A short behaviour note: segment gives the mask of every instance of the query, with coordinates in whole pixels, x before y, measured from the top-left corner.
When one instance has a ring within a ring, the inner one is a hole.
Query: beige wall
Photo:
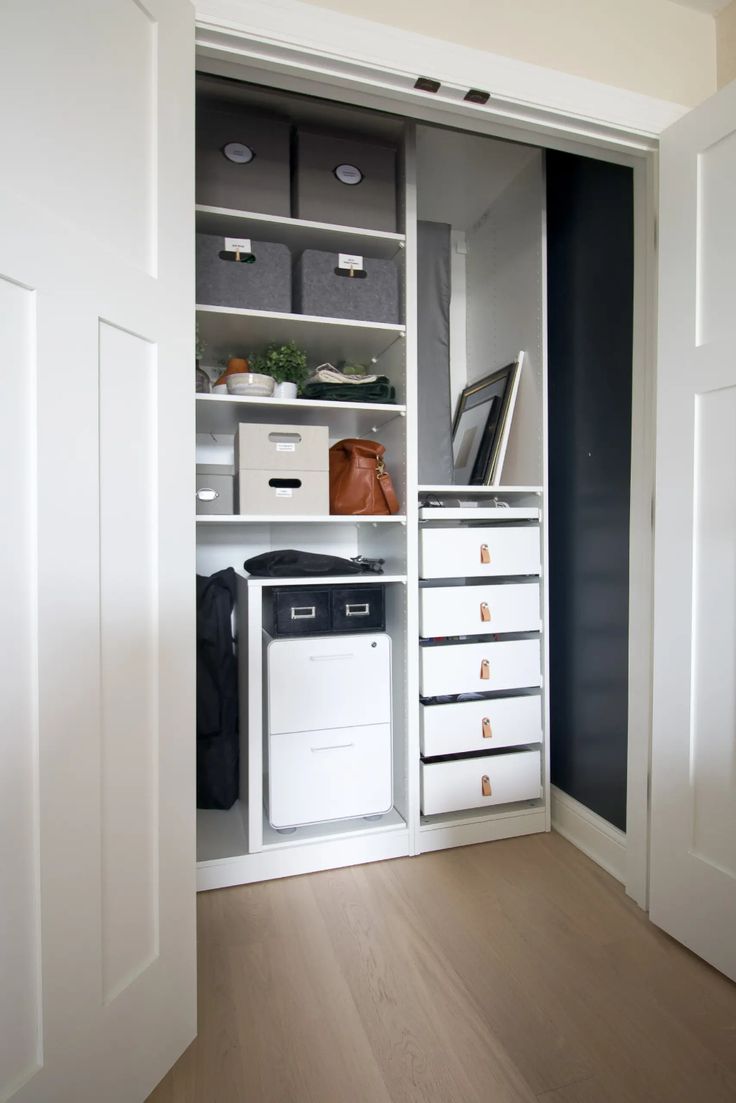
[[[701,102],[716,89],[715,23],[712,16],[666,0],[306,0],[315,5],[549,67],[689,106]]]
[[[716,21],[717,39],[717,76],[719,88],[736,79],[736,0],[731,0],[730,4],[718,14]]]

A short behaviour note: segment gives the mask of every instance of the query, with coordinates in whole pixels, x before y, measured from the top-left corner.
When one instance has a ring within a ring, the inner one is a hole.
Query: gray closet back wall
[[[620,829],[626,828],[626,764],[627,760],[629,539],[633,313],[633,185],[631,169],[564,153],[547,152],[549,356],[550,676],[552,783]]]

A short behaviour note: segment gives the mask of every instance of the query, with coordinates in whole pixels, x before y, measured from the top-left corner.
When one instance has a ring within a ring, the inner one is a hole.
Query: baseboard
[[[626,834],[580,803],[554,786],[551,786],[551,807],[552,827],[621,883],[626,883]]]

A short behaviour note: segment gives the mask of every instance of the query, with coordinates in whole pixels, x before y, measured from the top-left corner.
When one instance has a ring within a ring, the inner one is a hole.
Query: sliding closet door
[[[0,671],[3,707],[0,821],[0,1099],[17,1103],[140,1103],[195,1032],[193,499],[192,495],[193,271],[192,250],[193,12],[188,0],[3,0],[0,10],[0,130],[4,136],[0,180],[0,344],[3,354],[0,424],[3,536],[0,547]]]

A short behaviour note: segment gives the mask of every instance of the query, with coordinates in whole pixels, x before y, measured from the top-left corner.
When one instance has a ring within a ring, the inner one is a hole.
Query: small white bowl
[[[270,397],[273,393],[275,382],[273,378],[267,375],[255,373],[235,373],[227,376],[227,387],[228,393],[238,396],[261,397]]]

